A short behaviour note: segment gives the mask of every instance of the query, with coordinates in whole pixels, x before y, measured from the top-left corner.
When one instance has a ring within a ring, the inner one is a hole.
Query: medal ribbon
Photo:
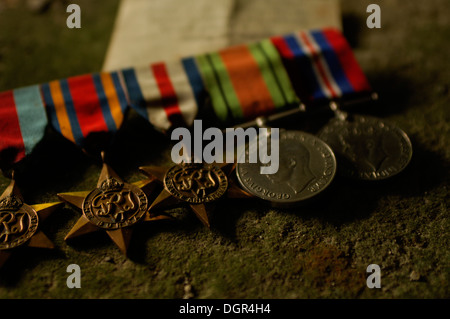
[[[298,105],[299,101],[290,83],[289,77],[283,65],[280,55],[269,39],[254,44],[239,46],[225,49],[218,52],[190,57],[168,63],[153,64],[148,67],[126,69],[122,71],[132,107],[140,114],[148,120],[157,128],[165,130],[175,126],[190,126],[199,111],[201,112],[209,97],[216,117],[223,123],[232,122],[238,122],[274,112],[278,109],[291,105]]]
[[[0,165],[6,166],[19,161],[31,153],[34,148],[43,138],[47,122],[47,118],[44,106],[38,85],[31,86],[0,93]]]
[[[131,106],[143,117],[149,121],[155,128],[164,131],[177,126],[188,126],[193,123],[194,119],[197,114],[198,106],[202,104],[205,99],[202,95],[204,92],[204,88],[195,65],[192,64],[190,60],[182,60],[184,61],[161,62],[142,67],[125,69],[121,71],[127,90]]]
[[[353,54],[351,48],[341,32],[335,29],[321,29],[323,30],[304,31],[283,36],[266,39],[256,43],[232,47],[215,52],[185,58],[180,61],[154,64],[147,67],[127,69],[122,71],[130,98],[131,105],[157,128],[165,130],[175,126],[190,126],[198,111],[202,113],[204,106],[209,98],[215,115],[222,123],[237,123],[278,112],[283,109],[299,106],[299,97],[304,104],[326,104],[329,100],[350,99],[370,94],[372,90]]]
[[[334,100],[344,98],[351,98],[357,95],[365,94],[369,94],[372,90],[366,78],[354,56],[350,46],[342,34],[337,29],[322,29],[324,30],[306,31],[280,37],[274,37],[270,39],[281,55],[292,82],[299,97],[306,103],[320,103],[326,100]]]
[[[251,44],[232,47],[219,51],[176,60],[156,63],[141,67],[123,69],[116,72],[88,74],[50,82],[42,85],[0,93],[0,161],[14,163],[26,156],[42,138],[47,121],[43,109],[47,111],[48,123],[66,138],[83,148],[98,144],[98,138],[108,136],[120,128],[129,105],[157,129],[165,131],[178,126],[190,126],[196,117],[209,111],[204,107],[211,104],[214,115],[223,123],[237,123],[278,112],[288,108],[297,107],[299,103],[324,104],[332,100],[350,98],[358,95],[371,93],[370,85],[358,64],[347,41],[339,31],[334,29],[310,30],[284,36],[274,37]]]
[[[98,73],[73,77],[66,79],[49,82],[41,86],[43,98],[47,111],[49,121],[54,129],[66,138],[83,148],[89,147],[94,141],[93,137],[104,135],[103,137],[118,130],[122,124],[128,104],[124,90],[117,72],[110,73]]]
[[[195,58],[212,99],[212,103],[216,114],[222,122],[231,119],[233,123],[251,119],[261,115],[267,115],[273,113],[278,109],[292,105],[298,105],[299,101],[290,83],[288,75],[283,66],[281,58],[274,45],[268,39],[254,44],[233,47],[214,53],[202,55]]]

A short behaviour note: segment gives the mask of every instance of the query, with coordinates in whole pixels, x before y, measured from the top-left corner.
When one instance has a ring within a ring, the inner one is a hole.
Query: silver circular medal
[[[398,174],[407,166],[411,159],[412,155],[412,146],[407,134],[397,127],[393,125],[373,117],[353,115],[350,119],[332,119],[317,135],[331,146],[337,157],[339,168],[339,174],[348,177],[363,180],[382,180]]]
[[[266,164],[248,162],[248,154],[250,147],[240,157],[236,167],[236,173],[239,182],[244,189],[250,193],[264,200],[271,202],[273,206],[294,206],[310,198],[319,194],[329,186],[335,175],[336,171],[336,159],[330,147],[320,139],[313,135],[299,131],[280,131],[279,140],[279,162],[278,171],[273,174],[261,174],[260,170],[261,166]]]

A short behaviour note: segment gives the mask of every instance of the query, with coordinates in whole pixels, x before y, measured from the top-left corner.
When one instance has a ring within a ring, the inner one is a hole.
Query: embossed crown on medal
[[[131,238],[133,227],[140,222],[151,222],[172,219],[165,215],[153,215],[148,212],[149,200],[146,193],[152,190],[154,185],[153,181],[149,179],[129,184],[125,182],[104,162],[98,181],[96,188],[90,191],[62,193],[57,195],[63,200],[81,210],[83,214],[64,239],[67,240],[90,233],[102,230],[106,232],[114,243],[118,246],[122,253],[126,255]],[[103,152],[102,156],[104,160]]]
[[[141,171],[150,176],[156,178],[164,187],[162,191],[149,208],[149,212],[160,209],[166,208],[183,203],[189,206],[203,224],[209,228],[211,227],[210,214],[218,200],[224,197],[229,198],[251,198],[252,195],[238,187],[232,176],[234,169],[234,164],[181,163],[168,168],[152,166],[140,167]]]
[[[44,233],[40,230],[39,226],[57,209],[65,204],[60,202],[30,205],[26,204],[22,195],[17,186],[13,175],[12,181],[0,197],[0,266],[1,268],[13,252],[24,247],[29,247],[53,249],[55,246]]]

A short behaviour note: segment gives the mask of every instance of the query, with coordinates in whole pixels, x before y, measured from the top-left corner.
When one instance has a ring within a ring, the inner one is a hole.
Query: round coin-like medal
[[[213,165],[203,164],[180,164],[172,167],[168,170],[164,178],[164,184],[166,189],[171,195],[180,200],[193,204],[200,204],[214,201],[220,198],[226,192],[228,185],[227,175],[219,168]]]
[[[117,229],[133,225],[141,219],[146,213],[148,205],[148,200],[146,195],[141,189],[134,185],[120,182],[113,178],[108,178],[102,183],[100,187],[93,190],[84,200],[82,207],[83,213],[90,222],[101,228],[111,230]]]
[[[35,233],[38,226],[39,220],[37,212],[31,207],[25,204],[18,198],[14,196],[6,196],[0,203],[0,250],[4,250],[14,248],[23,244],[31,238]]]
[[[278,171],[273,174],[260,174],[261,163],[248,163],[248,157],[249,147],[245,153],[246,159],[243,159],[244,153],[240,157],[236,167],[236,172],[239,182],[244,189],[250,193],[264,200],[271,202],[273,206],[293,206],[301,202],[319,194],[329,186],[335,176],[336,170],[336,161],[333,152],[329,146],[317,137],[313,135],[299,131],[280,131],[279,142],[279,162]]]
[[[347,177],[363,180],[382,180],[398,174],[407,166],[411,159],[412,155],[412,146],[407,134],[397,127],[393,125],[373,117],[353,115],[350,119],[342,120],[337,118],[332,120],[319,132],[318,136],[330,145],[336,155],[338,162],[340,174]]]

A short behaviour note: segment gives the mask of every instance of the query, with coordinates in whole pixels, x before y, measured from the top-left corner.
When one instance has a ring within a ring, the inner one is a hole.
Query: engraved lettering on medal
[[[261,174],[256,170],[258,166],[251,163],[246,163],[242,164],[238,162],[236,170],[238,180],[244,189],[256,196],[269,201],[277,205],[282,205],[287,204],[291,205],[316,195],[323,190],[330,184],[334,177],[336,169],[336,164],[334,155],[330,148],[322,141],[313,135],[297,131],[284,131],[280,136],[280,145],[279,170],[273,174]]]
[[[199,204],[200,203],[213,201],[219,199],[226,191],[228,184],[225,174],[219,169],[213,166],[198,164],[185,164],[183,165],[177,165],[171,168],[167,173],[164,180],[167,189],[172,195],[181,200],[191,203]]]

